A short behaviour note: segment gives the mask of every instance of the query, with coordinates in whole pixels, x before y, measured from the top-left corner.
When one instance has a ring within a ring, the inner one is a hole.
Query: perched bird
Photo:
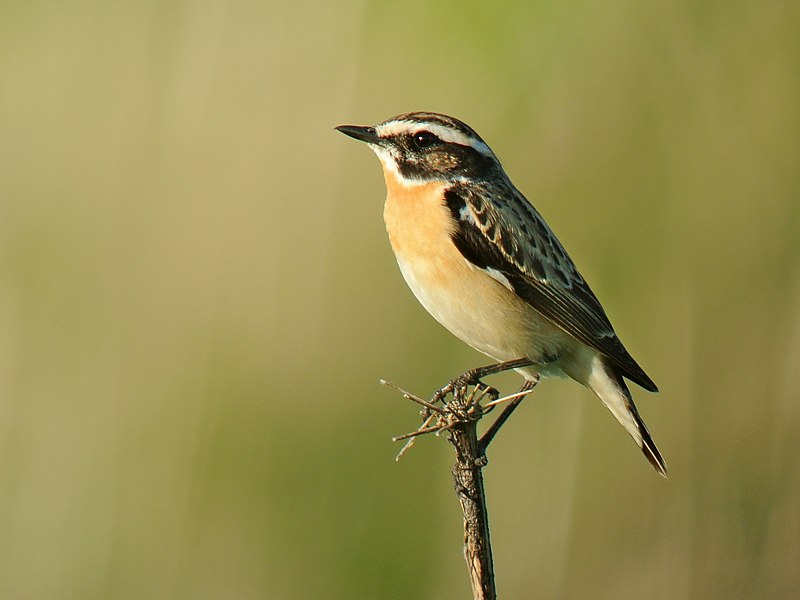
[[[666,477],[666,464],[639,415],[624,377],[653,392],[658,388],[621,343],[601,305],[557,238],[531,203],[513,185],[494,153],[474,130],[454,117],[428,112],[401,114],[374,126],[341,125],[335,129],[369,145],[382,164],[387,191],[384,216],[389,239],[404,279],[420,302],[434,318],[468,345],[500,362],[528,357],[534,364],[517,370],[531,383],[548,376],[569,377],[590,389],[621,423],[656,470]]]

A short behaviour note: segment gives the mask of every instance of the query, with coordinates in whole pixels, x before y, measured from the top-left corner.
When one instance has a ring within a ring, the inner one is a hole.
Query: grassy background
[[[792,2],[517,2],[336,2],[12,2],[0,10],[0,598],[462,598],[468,596],[458,509],[449,478],[450,450],[442,440],[427,439],[397,465],[389,436],[414,428],[416,410],[376,383],[381,376],[424,394],[483,359],[454,339],[423,312],[401,281],[382,229],[383,178],[372,153],[331,130],[338,123],[374,123],[399,112],[423,109],[451,113],[473,125],[498,153],[513,178],[545,215],[601,298],[625,343],[661,387],[659,396],[636,391],[637,401],[672,470],[669,483],[658,477],[600,404],[576,384],[549,380],[522,407],[493,448],[487,476],[499,590],[504,598],[796,598],[800,592],[800,40],[800,5]]]

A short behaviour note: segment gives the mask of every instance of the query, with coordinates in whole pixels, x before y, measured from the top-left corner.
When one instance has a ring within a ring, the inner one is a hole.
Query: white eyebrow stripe
[[[395,135],[405,135],[412,134],[418,131],[429,131],[445,142],[471,147],[482,154],[489,156],[493,156],[491,149],[483,142],[473,137],[452,128],[436,123],[427,123],[407,121],[399,120],[401,121],[392,121],[376,126],[376,133],[382,137],[387,137]]]
[[[474,137],[468,136],[461,132],[438,124],[432,123],[425,126],[425,129],[431,132],[444,142],[453,143],[466,146],[470,146],[482,154],[488,155],[493,154],[487,145]]]

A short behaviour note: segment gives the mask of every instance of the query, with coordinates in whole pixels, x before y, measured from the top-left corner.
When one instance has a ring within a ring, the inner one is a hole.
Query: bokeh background
[[[416,427],[417,409],[377,382],[382,376],[425,396],[457,373],[486,361],[438,326],[415,301],[400,278],[382,228],[383,183],[378,163],[368,149],[332,130],[341,123],[371,124],[400,112],[423,109],[450,113],[473,125],[492,146],[517,184],[539,207],[592,284],[628,347],[662,388],[658,396],[636,391],[637,401],[671,468],[671,480],[658,478],[619,426],[589,393],[571,382],[547,381],[525,402],[493,446],[486,475],[499,591],[504,598],[788,599],[800,596],[800,4],[791,1],[561,2],[246,2],[150,0],[4,3],[0,7],[0,598],[273,598],[466,598],[470,592],[461,553],[461,517],[450,479],[451,450],[443,439],[424,439],[398,464],[390,437]],[[510,374],[494,381],[510,393],[519,382]]]

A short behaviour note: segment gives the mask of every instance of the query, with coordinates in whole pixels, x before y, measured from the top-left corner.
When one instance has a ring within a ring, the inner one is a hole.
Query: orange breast
[[[456,247],[451,238],[456,224],[443,199],[445,182],[437,182],[414,186],[403,184],[391,170],[385,170],[387,197],[384,214],[388,235],[404,278],[418,300],[437,320],[459,338],[478,350],[499,360],[507,360],[524,356],[535,356],[561,343],[562,333],[558,331],[518,296],[484,271],[470,264]]]
[[[433,182],[420,185],[408,186],[401,183],[392,171],[384,171],[387,190],[387,196],[384,212],[384,218],[390,241],[394,251],[406,255],[431,255],[443,250],[442,245],[446,243],[451,245],[449,237],[453,230],[454,225],[448,209],[444,204],[443,196],[446,185],[444,182]]]

